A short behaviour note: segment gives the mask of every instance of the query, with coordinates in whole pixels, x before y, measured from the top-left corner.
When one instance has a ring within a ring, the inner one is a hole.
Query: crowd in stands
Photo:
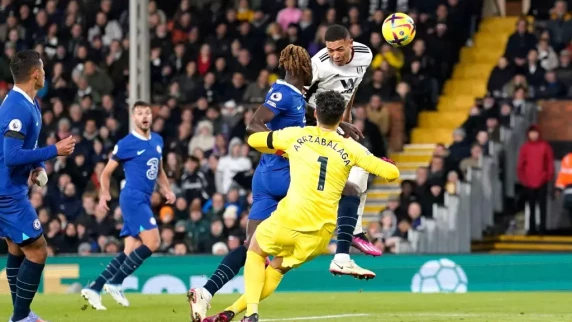
[[[453,132],[453,142],[450,146],[438,145],[429,166],[417,169],[415,181],[403,180],[401,195],[390,197],[387,208],[382,211],[380,222],[370,224],[370,234],[386,237],[385,247],[391,250],[395,243],[392,237],[407,238],[407,230],[423,225],[423,218],[431,218],[432,204],[443,202],[443,192],[456,193],[459,180],[463,180],[469,167],[479,167],[481,156],[493,154],[491,142],[502,142],[501,128],[512,128],[514,115],[523,115],[526,101],[572,98],[572,15],[567,1],[534,1],[530,12],[537,14],[533,24],[531,19],[520,18],[515,27],[515,31],[508,40],[505,52],[491,72],[487,87],[488,93],[484,98],[476,100],[465,123]],[[527,233],[533,235],[546,233],[547,200],[550,196],[550,184],[554,179],[554,160],[552,148],[541,136],[541,130],[533,124],[527,131],[527,140],[520,149],[518,157],[517,177],[521,188],[514,210],[521,210],[527,202],[530,211]],[[537,208],[540,213],[538,222],[536,214]],[[565,188],[556,187],[561,192]]]
[[[151,90],[154,116],[152,130],[163,135],[165,168],[178,198],[174,206],[165,206],[159,194],[153,194],[152,205],[161,229],[161,252],[172,254],[202,253],[226,254],[244,241],[246,217],[252,200],[249,179],[259,158],[245,143],[245,127],[257,106],[262,103],[269,87],[280,75],[278,60],[281,49],[291,43],[303,46],[313,55],[324,46],[322,35],[329,24],[338,23],[346,25],[354,39],[369,46],[374,54],[372,65],[358,91],[354,113],[355,123],[367,137],[362,143],[378,156],[387,155],[386,143],[392,126],[385,102],[401,101],[404,107],[406,136],[416,125],[419,111],[434,108],[442,85],[450,75],[460,49],[470,35],[471,16],[480,9],[479,1],[448,0],[400,1],[333,1],[325,0],[247,1],[149,1]],[[119,170],[112,179],[113,203],[109,214],[96,210],[100,174],[116,141],[129,132],[127,93],[129,73],[129,13],[123,1],[99,0],[89,1],[67,0],[28,1],[2,0],[0,7],[0,100],[11,88],[10,60],[18,50],[34,49],[42,54],[46,72],[46,87],[38,93],[43,115],[43,127],[40,145],[52,144],[71,134],[77,140],[76,151],[71,157],[59,157],[46,165],[50,183],[45,188],[33,187],[30,198],[39,215],[52,254],[115,253],[121,248],[118,235],[123,223],[117,200],[123,178]],[[506,123],[509,115],[518,111],[518,102],[529,95],[507,79],[510,100],[504,105],[491,95],[474,107],[466,124],[454,133],[455,143],[448,148],[439,145],[429,167],[418,169],[416,181],[403,181],[403,193],[389,202],[390,221],[382,214],[379,227],[370,228],[370,234],[380,248],[393,236],[405,236],[408,228],[420,225],[422,216],[431,217],[430,203],[442,200],[444,191],[452,191],[455,182],[463,177],[463,170],[482,154],[487,153],[486,142],[496,139],[498,127]],[[386,44],[381,35],[381,25],[389,12],[406,11],[417,21],[417,37],[411,45],[400,50]]]

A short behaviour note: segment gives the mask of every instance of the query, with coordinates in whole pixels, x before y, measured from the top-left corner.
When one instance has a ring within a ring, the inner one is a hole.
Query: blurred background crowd
[[[260,156],[245,144],[245,126],[275,80],[280,77],[278,58],[281,50],[290,43],[306,47],[311,56],[325,46],[322,39],[328,25],[339,23],[348,27],[353,39],[369,46],[375,57],[355,99],[354,122],[365,134],[363,144],[377,156],[386,156],[391,148],[389,142],[397,127],[405,142],[409,141],[421,111],[435,110],[440,92],[459,58],[461,46],[469,45],[474,22],[471,18],[480,14],[482,1],[446,0],[401,1],[265,0],[208,1],[204,0],[150,1],[148,7],[149,17],[151,84],[154,119],[152,130],[163,135],[165,168],[178,199],[173,206],[165,206],[159,194],[153,194],[152,205],[161,229],[161,252],[180,255],[189,253],[224,254],[240,245],[244,241],[246,219],[251,203],[250,178]],[[121,171],[115,173],[112,182],[113,207],[109,214],[96,211],[100,174],[116,141],[129,132],[129,113],[127,103],[129,68],[129,17],[127,1],[111,0],[2,0],[0,4],[0,100],[11,88],[10,60],[18,50],[34,49],[42,54],[46,72],[46,87],[37,94],[42,106],[43,126],[40,145],[52,144],[71,134],[78,142],[75,154],[46,163],[50,183],[45,188],[33,187],[30,198],[38,213],[52,254],[114,253],[121,249],[118,234],[123,223],[117,200],[123,178]],[[379,248],[391,248],[390,239],[405,237],[408,229],[422,225],[422,217],[432,217],[432,204],[442,202],[445,191],[454,192],[455,185],[489,148],[488,142],[500,139],[500,127],[510,126],[511,115],[518,114],[525,99],[572,97],[572,68],[570,64],[572,20],[565,1],[558,1],[545,14],[546,21],[536,29],[524,20],[519,21],[506,49],[490,77],[487,96],[476,101],[465,123],[453,133],[453,145],[438,144],[429,166],[417,169],[415,177],[402,182],[402,194],[389,197],[388,205],[367,230]],[[410,46],[398,50],[386,44],[381,35],[381,25],[388,14],[396,11],[407,12],[417,21],[417,37]],[[530,166],[540,157],[533,143],[522,164],[523,185],[533,191],[547,184],[547,178]],[[394,101],[403,103],[403,124],[394,124],[387,103]],[[551,156],[549,149],[544,149],[545,157]]]

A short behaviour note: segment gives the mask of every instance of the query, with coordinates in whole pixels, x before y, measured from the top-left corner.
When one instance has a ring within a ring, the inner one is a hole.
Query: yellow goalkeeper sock
[[[279,271],[270,266],[267,266],[265,274],[265,283],[263,288],[261,294],[260,300],[263,300],[272,294],[276,290],[282,279],[284,275]],[[224,310],[227,311],[231,311],[237,314],[241,313],[247,308],[247,304],[246,295],[244,294],[229,307]]]
[[[245,292],[247,304],[247,317],[258,312],[258,305],[260,301],[262,290],[264,288],[265,280],[265,258],[258,254],[252,251],[248,251],[244,270],[245,282]]]

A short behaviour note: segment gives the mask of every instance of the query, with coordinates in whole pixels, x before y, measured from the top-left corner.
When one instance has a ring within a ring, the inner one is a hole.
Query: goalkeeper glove
[[[381,157],[380,159],[384,161],[392,164],[395,165],[395,162],[394,161],[390,159],[385,157]]]

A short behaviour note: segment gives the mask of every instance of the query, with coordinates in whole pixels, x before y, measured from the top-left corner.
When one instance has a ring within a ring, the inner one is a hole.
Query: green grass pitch
[[[322,321],[335,322],[358,321],[409,322],[453,321],[466,322],[539,322],[572,321],[572,293],[565,292],[547,293],[484,293],[450,294],[373,293],[359,293],[278,293],[261,303],[260,312],[262,321]],[[103,302],[107,307],[108,311],[94,311],[78,294],[64,295],[37,295],[32,307],[40,316],[52,322],[101,322],[116,321],[127,322],[147,321],[152,322],[189,321],[189,310],[185,295],[153,295],[127,294],[132,306],[125,309],[116,304],[109,295],[104,295]],[[213,300],[211,313],[217,312],[236,299],[238,295],[218,295]],[[11,310],[11,301],[8,295],[1,295],[0,300],[0,321],[8,321]]]

